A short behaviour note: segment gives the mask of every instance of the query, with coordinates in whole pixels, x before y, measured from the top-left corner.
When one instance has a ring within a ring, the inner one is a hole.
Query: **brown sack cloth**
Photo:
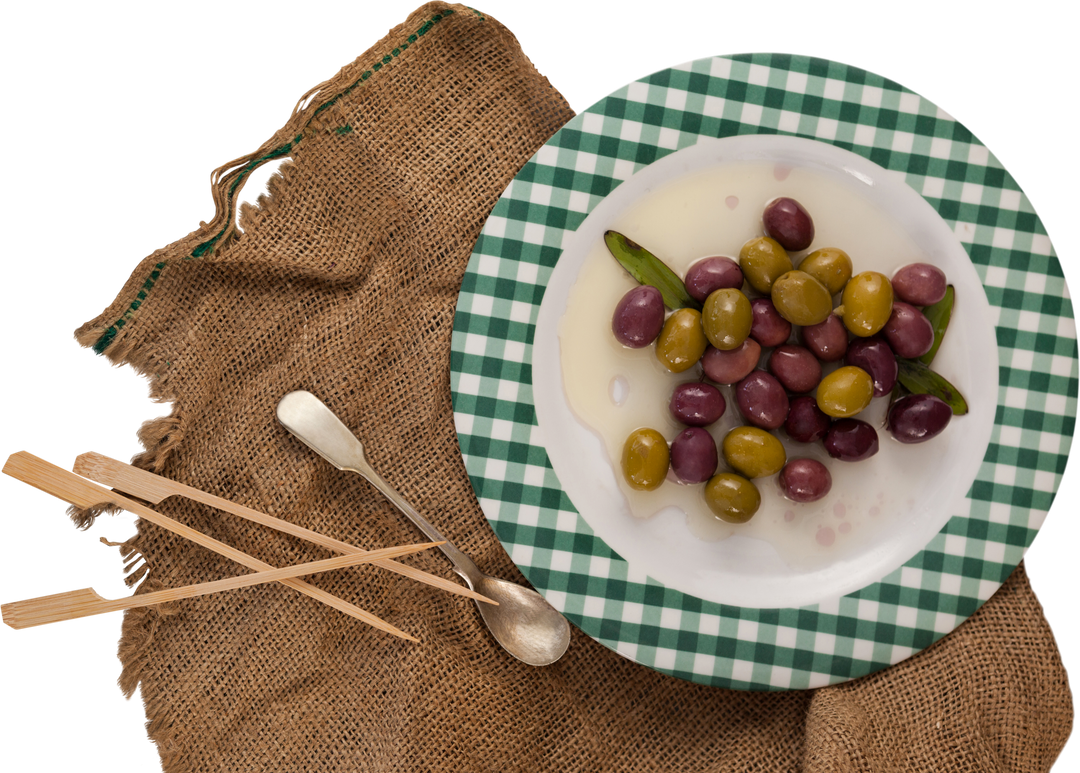
[[[299,387],[314,391],[364,439],[372,465],[486,571],[524,583],[477,506],[458,451],[448,380],[449,347],[457,290],[475,239],[496,200],[522,164],[573,114],[564,100],[533,67],[506,28],[468,8],[430,2],[331,80],[314,89],[287,125],[260,149],[215,174],[218,219],[143,261],[108,310],[78,331],[78,340],[149,375],[154,397],[174,403],[172,414],[143,428],[140,466],[356,545],[372,548],[419,541],[416,530],[361,478],[334,470],[277,425],[274,410],[279,397]],[[1071,699],[1058,651],[1022,569],[965,625],[928,650],[884,672],[817,692],[745,693],[695,685],[637,666],[576,631],[566,657],[549,668],[525,667],[492,642],[472,601],[370,567],[325,573],[310,581],[421,638],[418,645],[379,632],[276,583],[126,613],[120,647],[125,692],[141,687],[152,736],[168,773],[209,771],[1048,771],[1072,727]],[[142,521],[125,554],[145,557],[140,593],[237,574],[234,564]],[[328,557],[320,548],[176,497],[159,505],[163,512],[277,566]],[[260,207],[243,212],[242,234],[230,227],[238,187],[254,165],[291,156]],[[432,551],[402,560],[432,573],[454,577],[442,554]]]

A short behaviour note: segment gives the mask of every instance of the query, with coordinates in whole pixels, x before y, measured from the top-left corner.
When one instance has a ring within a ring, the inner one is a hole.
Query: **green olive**
[[[853,277],[844,288],[842,298],[841,314],[846,328],[856,336],[869,337],[879,332],[889,320],[893,309],[893,291],[889,279],[879,272],[863,272]]]
[[[844,366],[829,374],[822,379],[817,388],[816,398],[819,409],[826,414],[835,418],[846,418],[856,415],[870,404],[874,390],[873,380],[867,372],[855,366]]]
[[[622,468],[627,484],[637,490],[656,490],[666,479],[670,460],[669,448],[665,439],[657,430],[641,427],[630,434],[624,444],[622,459]]]
[[[746,242],[741,249],[739,262],[743,273],[747,280],[754,289],[764,294],[769,294],[776,279],[793,269],[792,261],[783,247],[774,239],[767,237],[758,237]]]
[[[832,311],[832,297],[826,286],[809,274],[798,269],[786,273],[775,280],[772,287],[771,300],[778,313],[786,320],[796,325],[805,326],[818,324],[824,321]]]
[[[760,492],[752,482],[741,476],[729,473],[720,473],[710,479],[704,489],[705,500],[711,511],[720,519],[732,523],[746,523],[757,511],[761,502]]]
[[[839,294],[853,275],[853,264],[847,253],[837,248],[822,248],[811,253],[801,261],[798,268],[814,277],[826,287],[831,295]]]
[[[659,360],[669,371],[677,373],[687,370],[699,361],[706,349],[708,344],[702,324],[702,314],[695,309],[683,308],[675,311],[665,322],[656,342],[656,355]]]
[[[722,443],[722,451],[726,463],[735,470],[748,478],[765,477],[779,472],[786,463],[786,453],[783,446],[777,438],[761,428],[746,426],[742,426],[731,430],[725,437]]]
[[[726,288],[716,290],[709,295],[703,307],[702,320],[705,335],[710,343],[719,350],[728,351],[739,348],[749,335],[753,321],[752,307],[746,296],[739,289]]]

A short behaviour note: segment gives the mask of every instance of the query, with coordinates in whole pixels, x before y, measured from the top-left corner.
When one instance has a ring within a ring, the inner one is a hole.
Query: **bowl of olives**
[[[996,401],[993,327],[978,275],[958,240],[923,199],[884,170],[835,147],[796,138],[739,137],[700,143],[652,164],[607,197],[578,228],[552,274],[538,320],[534,354],[534,393],[538,422],[559,481],[591,528],[618,552],[667,585],[709,600],[743,606],[796,606],[849,593],[890,572],[920,551],[962,504],[987,447]]]

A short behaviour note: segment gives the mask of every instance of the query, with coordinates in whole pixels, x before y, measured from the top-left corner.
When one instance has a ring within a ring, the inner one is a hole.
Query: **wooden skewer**
[[[110,503],[140,516],[146,520],[256,571],[270,570],[275,568],[266,563],[167,517],[141,504],[102,487],[24,451],[12,454],[3,468],[4,473],[81,508],[87,508]],[[323,590],[296,578],[285,578],[279,582],[380,630],[411,641],[418,642],[414,637],[371,614]]]
[[[276,569],[113,600],[105,600],[91,588],[77,590],[0,605],[4,622],[15,630],[115,611],[147,606],[311,574],[408,554],[433,547],[444,543],[432,542],[424,544],[395,547],[370,552],[365,555],[348,555]]]
[[[297,537],[342,554],[363,554],[364,550],[349,544],[208,493],[137,468],[96,452],[88,452],[77,457],[73,469],[77,474],[154,504],[172,495],[179,495]],[[374,562],[376,565],[420,582],[457,594],[495,605],[495,601],[444,578],[435,576],[416,568],[386,559]]]

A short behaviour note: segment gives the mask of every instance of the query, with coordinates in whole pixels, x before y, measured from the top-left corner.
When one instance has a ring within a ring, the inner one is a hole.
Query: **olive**
[[[763,371],[754,371],[738,383],[735,390],[737,404],[741,413],[751,424],[768,429],[776,429],[785,423],[789,408],[789,401],[784,388],[777,378]]]
[[[727,464],[737,472],[749,478],[765,477],[780,472],[786,461],[786,454],[783,446],[777,438],[760,428],[743,426],[731,430],[725,437],[722,443],[723,456]]]
[[[709,295],[705,302],[701,317],[705,335],[710,343],[718,349],[726,351],[738,348],[749,335],[753,320],[752,308],[748,299],[739,289],[724,288],[715,291]]]
[[[785,432],[795,441],[805,443],[814,442],[824,438],[830,426],[830,418],[819,409],[815,397],[806,395],[794,398],[791,402],[789,413],[784,425]]]
[[[800,263],[798,268],[814,277],[826,287],[831,295],[839,294],[853,275],[853,264],[847,253],[837,248],[823,248],[814,251],[805,257]]]
[[[953,414],[952,409],[941,399],[929,394],[912,394],[898,399],[890,409],[888,417],[888,426],[894,437],[901,442],[906,444],[921,443],[938,435],[949,423]]]
[[[785,496],[793,501],[803,503],[818,501],[830,492],[832,483],[831,476],[826,466],[817,460],[808,458],[801,458],[790,461],[781,471],[778,481]]]
[[[740,346],[729,351],[724,351],[711,346],[707,348],[702,360],[702,368],[707,378],[719,384],[733,384],[740,381],[752,372],[758,364],[761,352],[761,346],[751,338],[747,338]]]
[[[700,360],[708,344],[701,322],[701,314],[694,309],[682,308],[674,312],[664,324],[656,343],[656,355],[659,360],[669,371],[678,373],[687,370]]]
[[[751,286],[760,293],[767,294],[771,292],[773,281],[794,268],[787,251],[775,240],[768,237],[757,237],[746,242],[741,249],[739,262],[742,272]]]
[[[771,298],[778,313],[793,324],[804,326],[818,324],[824,321],[832,313],[832,296],[822,283],[803,271],[793,270],[776,279],[772,287]]]
[[[669,410],[676,420],[688,426],[701,427],[713,423],[723,416],[726,409],[726,401],[718,389],[710,384],[692,382],[677,385],[673,391],[669,404]]]
[[[684,483],[694,484],[707,482],[717,470],[718,456],[716,445],[711,435],[700,427],[688,427],[673,440],[670,450],[670,464],[677,478]]]
[[[706,502],[711,511],[721,520],[732,523],[745,523],[758,511],[761,501],[760,492],[752,482],[741,476],[729,473],[721,473],[712,477],[703,489]]]
[[[819,384],[816,395],[818,407],[826,414],[835,418],[847,418],[860,412],[870,404],[874,394],[873,380],[866,371],[854,366],[843,366],[824,377]]]
[[[743,286],[744,278],[737,262],[731,258],[724,256],[703,258],[691,265],[684,278],[684,284],[688,294],[702,304],[712,292],[718,289],[730,288],[739,289]]]
[[[840,317],[832,314],[822,322],[816,325],[801,327],[799,333],[799,337],[802,343],[822,362],[833,362],[842,358],[848,347],[848,333]]]
[[[795,345],[783,345],[773,350],[768,361],[768,371],[777,378],[789,392],[798,393],[810,392],[818,385],[822,376],[821,364],[808,349]]]
[[[877,272],[863,272],[853,277],[844,288],[842,296],[843,321],[848,330],[856,336],[869,337],[880,331],[888,321],[893,308],[893,294],[892,287],[887,277]]]
[[[885,340],[878,336],[871,338],[860,338],[850,344],[844,359],[845,364],[861,368],[870,375],[874,386],[874,397],[880,397],[893,391],[898,375],[898,365],[893,351]]]
[[[665,310],[661,292],[656,287],[645,285],[636,287],[627,292],[616,306],[612,320],[612,330],[615,337],[622,345],[634,348],[642,348],[652,343],[660,333],[664,323]]]
[[[637,490],[655,490],[663,483],[667,475],[670,457],[668,446],[663,436],[656,429],[640,428],[630,434],[624,444],[622,459],[622,469],[628,485]]]
[[[897,271],[892,280],[893,289],[897,297],[906,302],[918,306],[931,305],[940,301],[944,298],[947,288],[947,282],[945,274],[938,268],[932,265],[924,263],[914,263],[903,267]]]
[[[921,311],[910,304],[901,301],[894,303],[892,313],[884,329],[884,333],[896,355],[905,358],[917,358],[928,352],[932,348],[934,340],[933,325]]]
[[[792,325],[777,312],[771,300],[767,298],[755,298],[751,303],[753,318],[750,337],[757,341],[762,347],[771,347],[780,345],[787,341],[792,331]]]
[[[800,203],[793,199],[781,196],[769,202],[763,213],[763,222],[765,234],[774,239],[789,251],[797,252],[808,248],[814,238],[814,226],[811,216]]]
[[[861,420],[848,418],[833,422],[824,440],[824,447],[831,457],[844,461],[860,461],[868,458],[876,454],[879,448],[878,436],[876,430],[869,424]]]

